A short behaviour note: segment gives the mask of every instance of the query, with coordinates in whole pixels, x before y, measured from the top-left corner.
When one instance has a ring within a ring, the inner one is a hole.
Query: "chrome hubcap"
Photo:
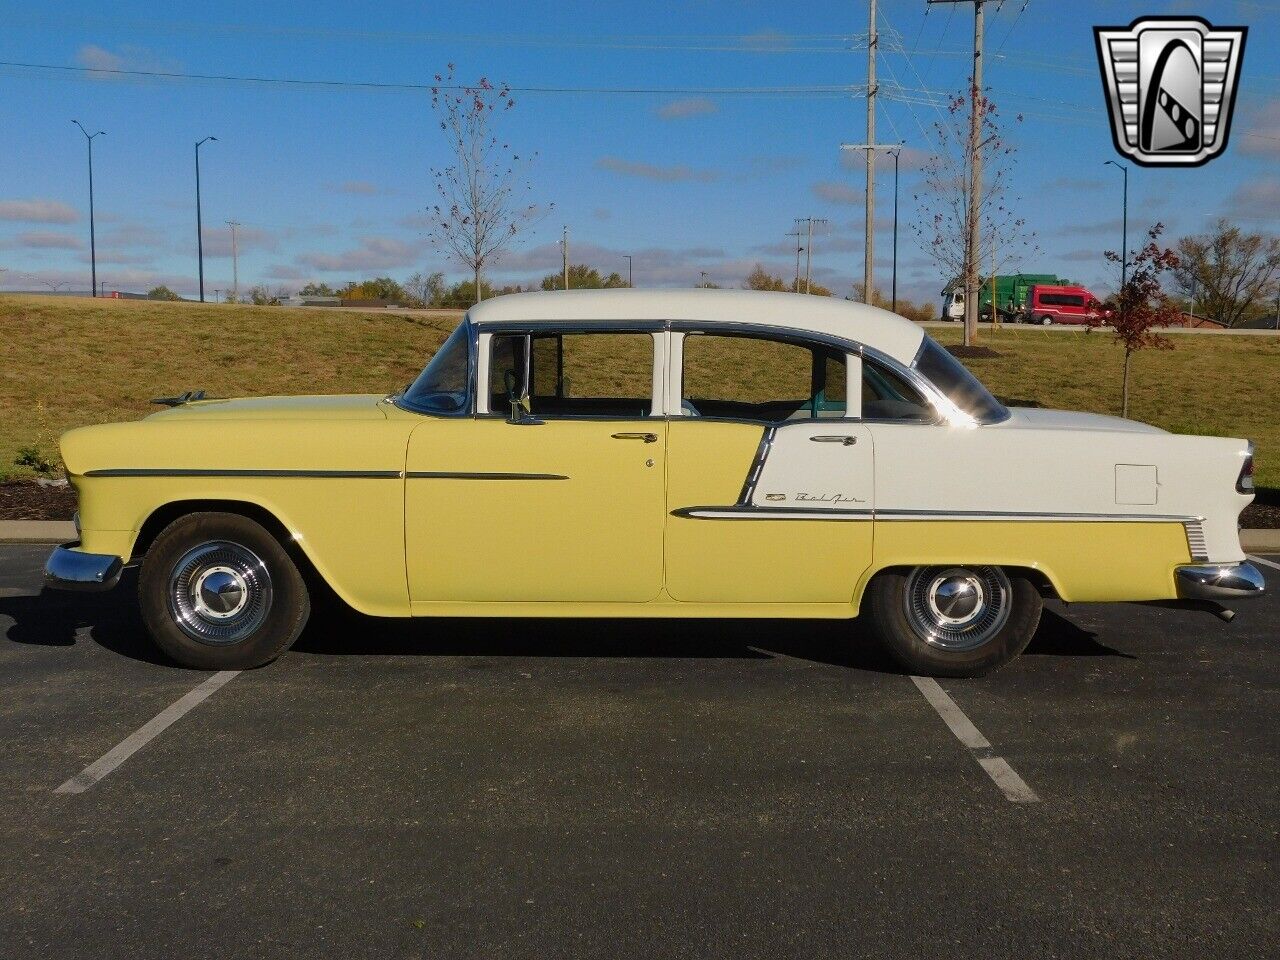
[[[962,652],[977,648],[995,636],[1008,620],[1011,602],[1011,589],[1007,576],[997,567],[917,567],[908,577],[904,594],[905,616],[916,634],[928,644],[953,652]]]
[[[200,545],[187,552],[174,566],[170,577],[168,595],[170,611],[180,629],[196,641],[217,645],[235,643],[253,634],[265,620],[272,603],[272,588],[270,576],[263,561],[249,549],[239,544],[220,541]]]

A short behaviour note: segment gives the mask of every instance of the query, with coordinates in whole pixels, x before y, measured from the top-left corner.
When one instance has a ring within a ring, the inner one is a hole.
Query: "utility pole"
[[[632,255],[623,255],[623,258],[627,260],[628,268],[627,288],[632,288]]]
[[[804,248],[800,238],[804,235],[800,227],[803,218],[795,218],[795,225],[794,230],[785,235],[796,238],[795,243],[796,258],[795,265],[795,272],[793,284],[793,291],[798,293],[800,280],[800,255]]]
[[[567,224],[562,229],[562,239],[561,243],[562,247],[563,281],[565,290],[569,290],[569,276],[568,267],[569,263],[568,252],[568,237]]]
[[[872,304],[874,299],[874,227],[875,205],[875,151],[868,149],[866,154],[865,223],[864,254],[864,303]],[[876,118],[875,107],[877,90],[876,63],[878,45],[877,0],[869,0],[869,22],[868,43],[866,144],[876,144]]]
[[[238,288],[238,258],[237,237],[236,230],[240,225],[239,221],[229,220],[225,223],[230,227],[233,264],[233,276],[232,301],[239,303]]]
[[[94,201],[92,155],[92,141],[96,136],[105,135],[105,131],[98,131],[91,136],[78,120],[71,121],[79,128],[86,138],[88,147],[89,200],[91,253],[91,296],[98,297],[98,288],[96,274],[96,249],[94,215]]]
[[[974,7],[974,31],[973,64],[970,92],[970,125],[968,145],[968,154],[970,162],[969,195],[966,213],[967,240],[965,246],[964,268],[965,306],[965,345],[971,345],[976,341],[979,291],[979,244],[983,165],[981,146],[981,130],[985,108],[983,79],[984,25],[984,0],[926,0],[930,3],[972,3]]]
[[[1122,217],[1122,243],[1121,248],[1122,268],[1121,290],[1125,287],[1127,280],[1127,192],[1128,167],[1113,160],[1104,161],[1104,165],[1112,165],[1123,172]]]
[[[199,293],[200,301],[205,302],[204,289],[201,200],[200,191],[200,178],[199,149],[202,144],[208,141],[216,141],[217,137],[209,136],[195,143],[195,175],[198,251]]]

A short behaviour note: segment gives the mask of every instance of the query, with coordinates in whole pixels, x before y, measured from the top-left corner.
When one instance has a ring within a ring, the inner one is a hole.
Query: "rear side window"
[[[681,398],[684,415],[777,422],[791,419],[838,418],[846,415],[846,361],[844,353],[829,348],[764,337],[690,333],[683,338],[683,376]]]

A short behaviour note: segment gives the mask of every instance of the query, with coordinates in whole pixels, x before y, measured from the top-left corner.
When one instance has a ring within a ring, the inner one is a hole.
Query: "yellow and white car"
[[[321,581],[358,612],[381,616],[564,616],[864,618],[907,670],[942,675],[982,674],[1020,653],[1036,629],[1044,596],[1070,601],[1171,601],[1211,608],[1262,592],[1263,580],[1241,551],[1236,521],[1252,497],[1252,446],[1245,440],[1173,435],[1140,423],[1089,414],[1005,407],[919,327],[884,310],[825,298],[754,292],[615,290],[508,295],[474,307],[412,385],[393,395],[187,401],[142,420],[77,429],[62,437],[63,458],[80,498],[80,541],[56,549],[46,570],[54,587],[110,588],[126,565],[139,564],[139,598],[145,623],[158,644],[179,663],[202,668],[240,668],[271,661],[294,641],[308,618],[308,589]]]

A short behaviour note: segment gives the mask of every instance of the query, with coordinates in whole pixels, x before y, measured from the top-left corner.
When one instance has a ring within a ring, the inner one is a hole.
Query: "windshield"
[[[1008,417],[1008,411],[952,354],[930,337],[926,336],[912,366],[950,399],[959,409],[975,418],[979,423],[991,423],[998,422]]]
[[[470,376],[470,325],[464,321],[451,334],[418,377],[396,400],[399,405],[418,412],[445,414],[464,412],[467,407]]]

